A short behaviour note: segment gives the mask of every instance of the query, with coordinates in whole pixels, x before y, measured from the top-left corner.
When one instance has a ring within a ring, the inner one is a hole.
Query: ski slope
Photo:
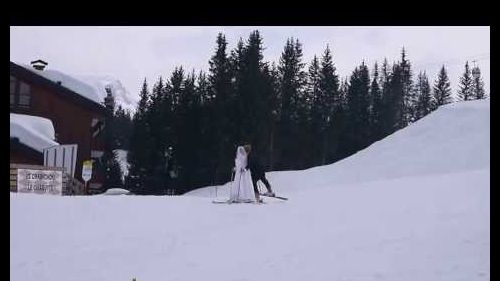
[[[184,196],[173,197],[121,195],[117,196],[63,197],[10,193],[10,262],[11,280],[138,280],[393,280],[490,280],[490,215],[489,100],[453,104],[442,108],[407,128],[388,137],[349,158],[334,164],[307,170],[268,173],[275,190],[291,199],[285,202],[265,197],[266,204],[211,204],[214,187],[203,188]],[[224,197],[224,187],[219,187],[219,197]]]
[[[305,190],[322,186],[334,186],[342,184],[363,182],[405,177],[417,177],[429,175],[436,175],[482,169],[489,169],[490,163],[490,104],[489,99],[477,101],[459,102],[446,105],[406,128],[395,133],[359,152],[334,164],[316,167],[300,171],[289,171],[271,172],[266,175],[278,193],[287,193],[299,190]],[[198,196],[215,196],[215,187],[197,189],[190,194]],[[217,195],[227,196],[229,184],[218,188]]]

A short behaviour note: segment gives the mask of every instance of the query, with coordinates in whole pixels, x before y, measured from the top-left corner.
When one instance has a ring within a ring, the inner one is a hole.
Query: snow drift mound
[[[490,99],[473,101],[459,102],[440,107],[439,109],[411,125],[373,144],[367,148],[347,158],[333,164],[322,166],[300,171],[280,171],[266,173],[274,189],[279,193],[300,190],[305,190],[312,187],[331,186],[342,184],[438,174],[457,173],[463,171],[478,170],[490,167]],[[214,187],[208,187],[195,190],[187,194],[199,196],[213,196]],[[228,185],[218,189],[219,195],[227,193]]]

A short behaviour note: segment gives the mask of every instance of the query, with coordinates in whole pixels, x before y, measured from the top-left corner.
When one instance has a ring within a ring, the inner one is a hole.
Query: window
[[[24,82],[17,79],[16,77],[10,76],[10,106],[12,107],[29,108],[31,104],[31,86]]]
[[[19,92],[19,101],[18,103],[20,107],[29,107],[30,105],[31,92],[31,88],[29,84],[23,83],[25,82],[20,81]]]
[[[16,87],[17,79],[15,77],[11,76],[10,77],[10,105],[12,108],[15,104],[15,99]]]

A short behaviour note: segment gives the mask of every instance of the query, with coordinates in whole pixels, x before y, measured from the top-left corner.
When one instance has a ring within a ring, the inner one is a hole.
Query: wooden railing
[[[63,173],[62,182],[63,189],[62,191],[63,195],[83,195],[85,190],[84,184],[79,181],[75,179],[65,172],[65,168],[55,167],[51,167],[36,165],[18,164],[14,164],[10,163],[10,191],[17,192],[17,175],[18,169],[46,170],[60,171]]]

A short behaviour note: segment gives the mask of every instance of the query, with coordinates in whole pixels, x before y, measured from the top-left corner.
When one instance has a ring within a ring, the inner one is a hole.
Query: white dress
[[[247,163],[247,153],[241,145],[237,150],[235,161],[235,172],[234,179],[231,185],[230,196],[229,201],[233,203],[246,202],[256,202],[251,176],[250,170],[245,170]]]

